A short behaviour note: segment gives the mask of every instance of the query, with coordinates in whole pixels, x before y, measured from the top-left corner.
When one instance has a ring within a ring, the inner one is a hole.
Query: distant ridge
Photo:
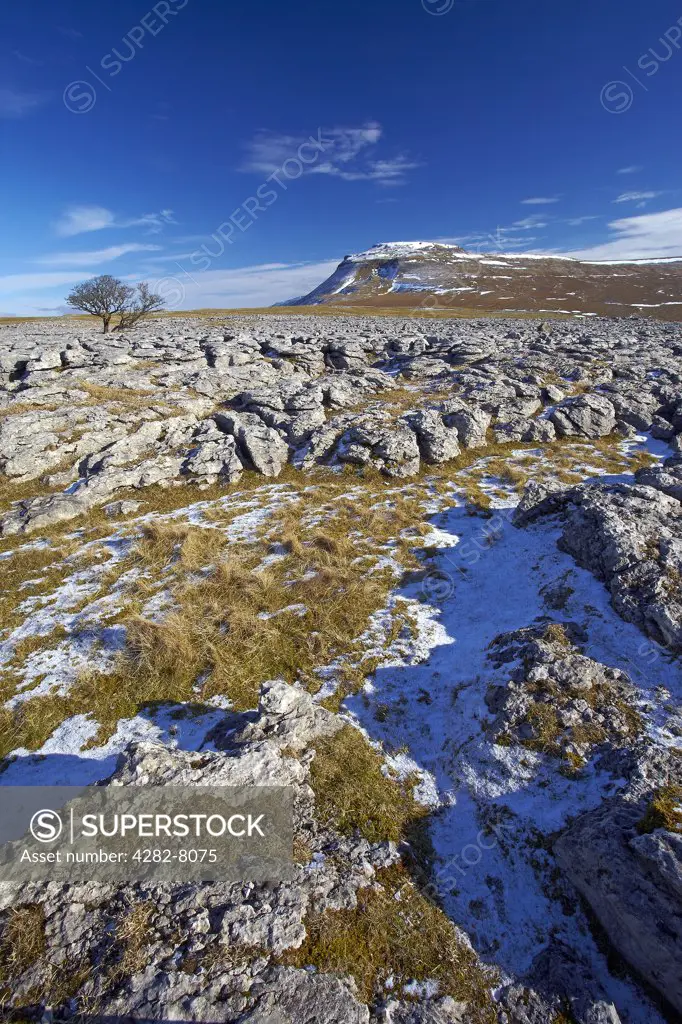
[[[434,242],[382,242],[365,251],[345,256],[331,276],[306,295],[289,301],[287,305],[345,304],[363,306],[471,309],[485,311],[504,311],[616,316],[649,314],[667,320],[682,320],[682,259],[662,259],[592,262],[559,255],[520,253],[471,253],[458,246]]]

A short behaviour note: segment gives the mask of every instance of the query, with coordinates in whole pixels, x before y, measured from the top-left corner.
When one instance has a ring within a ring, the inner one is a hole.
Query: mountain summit
[[[331,276],[311,292],[293,301],[294,306],[324,304],[462,311],[512,311],[542,313],[569,313],[619,316],[650,313],[665,320],[682,320],[682,260],[669,259],[614,262],[587,262],[564,256],[522,253],[472,253],[457,246],[435,242],[382,242],[363,252],[346,256]]]

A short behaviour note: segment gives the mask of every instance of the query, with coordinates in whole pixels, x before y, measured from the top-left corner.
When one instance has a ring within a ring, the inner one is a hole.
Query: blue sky
[[[682,6],[665,0],[384,0],[170,0],[95,4],[88,0],[5,0],[2,16],[0,87],[2,206],[0,258],[0,313],[60,312],[71,285],[100,272],[155,284],[175,308],[269,304],[305,292],[327,275],[345,253],[361,251],[382,240],[442,239],[475,249],[574,253],[597,259],[682,255],[680,100],[682,96]]]

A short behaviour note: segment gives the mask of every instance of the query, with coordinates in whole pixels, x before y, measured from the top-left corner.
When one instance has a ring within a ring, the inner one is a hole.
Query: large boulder
[[[477,406],[467,404],[459,398],[445,400],[440,409],[446,426],[454,428],[457,432],[460,442],[464,448],[476,448],[485,446],[487,442],[487,431],[492,419],[491,413]]]
[[[505,422],[496,422],[493,429],[494,438],[497,443],[513,442],[536,442],[545,443],[553,441],[556,437],[555,426],[547,419],[533,419],[525,417],[516,417]]]
[[[586,394],[562,400],[549,415],[559,437],[579,436],[594,439],[609,435],[616,429],[616,416],[614,406],[605,396],[597,394]]]
[[[537,484],[529,485],[514,517],[515,525],[522,526],[542,517],[560,513],[564,527],[558,545],[607,585],[615,609],[623,618],[634,623],[648,635],[674,652],[682,650],[682,506],[677,499],[662,491],[639,483],[634,485],[601,483],[580,485],[561,491],[550,491]]]
[[[636,475],[637,484],[652,487],[682,502],[682,458],[674,457],[666,460],[662,465],[646,467],[638,471]]]
[[[411,476],[419,472],[420,464],[420,453],[416,435],[405,422],[392,423],[383,417],[364,416],[350,423],[350,429],[345,432],[338,442],[337,453],[340,460],[359,465],[371,465],[385,472],[388,476],[401,478]]]
[[[643,814],[643,806],[622,800],[616,800],[578,818],[555,843],[554,851],[561,868],[589,904],[614,946],[641,976],[652,985],[677,1012],[682,1014],[682,844],[682,837],[660,830],[651,835],[639,835],[638,826]]]
[[[239,456],[234,436],[223,435],[218,439],[206,440],[195,448],[186,459],[183,466],[183,472],[200,478],[205,482],[212,482],[220,479],[230,483],[237,482],[241,477],[244,468]]]
[[[421,456],[426,463],[433,464],[440,464],[455,458],[460,454],[460,449],[457,431],[453,428],[446,427],[440,413],[433,409],[424,409],[406,418],[408,423],[416,433]]]
[[[219,428],[234,437],[241,458],[245,465],[250,466],[265,476],[277,477],[288,460],[289,449],[287,443],[275,428],[267,426],[256,414],[229,412],[216,413],[214,419]]]

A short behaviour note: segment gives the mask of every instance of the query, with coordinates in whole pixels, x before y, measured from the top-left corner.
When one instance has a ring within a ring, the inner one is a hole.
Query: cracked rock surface
[[[117,885],[37,883],[0,886],[0,1012],[24,1021],[110,1020],[312,1024],[660,1024],[682,1013],[682,381],[682,336],[679,325],[635,318],[558,321],[290,315],[160,318],[106,338],[82,320],[31,321],[0,327],[0,565],[27,564],[12,596],[0,580],[0,678],[6,729],[21,727],[26,746],[8,741],[0,785],[102,763],[87,779],[105,785],[276,785],[294,790],[294,868],[287,881]],[[101,741],[91,707],[57,714],[79,672],[109,671],[123,649],[163,679],[191,659],[184,636],[162,650],[160,628],[223,569],[218,556],[192,550],[216,533],[239,558],[191,636],[208,647],[208,663],[181,692],[139,697]],[[367,743],[380,784],[389,779],[420,811],[398,840],[371,838],[386,807],[372,805],[368,830],[342,827],[347,804],[367,796],[366,762],[357,752],[336,765],[337,817],[325,814],[314,771],[347,729]],[[254,673],[251,704],[204,686],[217,664],[230,684],[237,671],[237,626],[248,639],[266,625],[309,666],[284,680]],[[391,578],[344,650],[324,646],[324,617],[302,637],[290,624],[329,606],[335,613],[359,599],[352,572],[369,582]],[[362,926],[385,898],[390,907],[376,920],[396,964],[382,964],[379,989],[367,982],[371,942]],[[425,927],[435,929],[464,997],[445,968],[403,978],[400,967],[429,946]],[[250,619],[224,602],[249,579],[261,586]],[[62,577],[45,553],[57,536],[69,559],[92,558]],[[113,584],[98,565],[97,540],[122,563]],[[50,726],[32,743],[32,715],[45,706]],[[390,521],[392,529],[370,551],[366,531]],[[134,558],[140,536],[152,548],[145,568]],[[123,616],[124,597],[136,587],[133,616]],[[311,579],[318,583],[307,604],[296,596]],[[269,605],[276,568],[283,599]],[[625,968],[616,974],[606,953],[616,950]],[[176,497],[156,513],[158,492]],[[335,658],[314,662],[315,651],[330,649]],[[341,506],[345,533],[332,534]],[[40,574],[57,588],[39,593]]]
[[[598,439],[619,431],[652,429],[658,437],[673,439],[680,431],[679,328],[648,321],[561,323],[540,331],[536,322],[454,321],[411,322],[404,319],[281,317],[239,317],[224,321],[159,320],[118,336],[102,338],[91,327],[61,323],[16,325],[0,328],[0,473],[21,485],[46,479],[55,492],[48,497],[30,493],[0,519],[0,536],[28,532],[76,516],[112,498],[118,490],[192,482],[237,481],[243,467],[276,478],[289,460],[300,465],[338,461],[374,467],[397,479],[418,473],[421,465],[447,462],[463,449],[482,447],[492,421],[497,442],[547,442],[557,438]],[[387,414],[380,401],[401,389],[415,394],[404,415]],[[448,395],[426,409],[420,391],[425,387]],[[595,391],[572,396],[564,394],[589,378]],[[664,481],[668,492],[678,486],[672,466]],[[361,408],[376,400],[376,412],[369,415]]]

